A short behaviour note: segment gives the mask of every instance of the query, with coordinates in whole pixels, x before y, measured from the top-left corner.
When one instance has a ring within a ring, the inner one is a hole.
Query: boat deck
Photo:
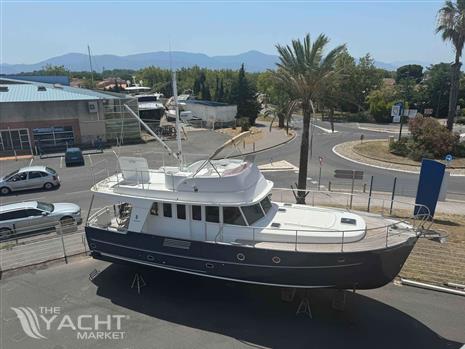
[[[236,240],[237,243],[257,248],[305,252],[355,252],[380,249],[395,246],[403,243],[412,237],[414,237],[418,234],[407,224],[394,219],[364,212],[352,211],[365,219],[367,230],[365,235],[362,239],[352,242],[328,243],[304,243],[300,242],[297,236],[297,242],[288,243],[278,242],[264,242],[248,240]]]

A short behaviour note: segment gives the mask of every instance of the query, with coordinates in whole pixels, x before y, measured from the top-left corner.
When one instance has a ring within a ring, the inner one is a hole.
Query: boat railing
[[[265,226],[247,226],[231,225],[220,223],[213,223],[204,221],[204,231],[195,238],[214,243],[232,243],[252,247],[261,247],[270,244],[276,249],[291,249],[296,251],[303,250],[311,245],[326,245],[329,249],[343,252],[349,250],[377,247],[387,247],[394,243],[412,236],[418,237],[424,228],[431,224],[430,211],[426,206],[407,202],[387,199],[373,196],[369,199],[375,203],[371,208],[372,212],[364,212],[355,205],[353,210],[346,210],[360,215],[365,219],[372,218],[374,222],[379,222],[379,225],[373,224],[363,229],[349,229],[336,231],[313,229],[294,229]],[[121,219],[115,219],[118,215],[114,206],[110,205],[97,210],[90,215],[88,221],[89,225],[122,233],[127,232],[127,224]],[[346,196],[342,193],[337,193],[336,204],[325,201],[321,202],[315,199],[320,195],[327,197],[327,193],[316,192],[313,196],[312,205],[335,207],[341,209],[347,209],[341,203]],[[273,199],[279,198],[286,205],[289,194],[293,195],[289,189],[278,188],[273,190]],[[330,240],[320,241],[319,236],[327,236],[329,232],[333,236]],[[389,215],[386,211],[385,206],[391,207],[391,202],[393,209]],[[287,203],[297,209],[303,206]],[[354,240],[353,235],[360,236],[358,240]],[[376,200],[380,200],[380,205],[376,205]],[[413,214],[406,214],[408,209]],[[275,239],[268,239],[273,235]]]

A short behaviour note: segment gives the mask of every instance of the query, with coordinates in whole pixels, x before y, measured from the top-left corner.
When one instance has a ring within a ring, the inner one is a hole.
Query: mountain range
[[[238,69],[243,62],[247,71],[254,72],[258,72],[275,68],[275,64],[279,61],[277,56],[263,53],[258,51],[253,50],[247,52],[235,55],[227,55],[209,56],[205,54],[179,51],[171,52],[161,51],[144,53],[122,56],[107,54],[92,56],[93,69],[100,72],[104,69],[140,69],[149,66],[157,66],[161,68],[174,68],[191,67],[195,65],[206,68],[215,69]],[[66,68],[72,71],[89,71],[89,60],[88,55],[81,53],[68,53],[63,55],[50,58],[34,64],[0,64],[0,72],[3,74],[15,74],[23,72],[30,72],[41,69],[48,64],[53,65],[62,65]],[[388,70],[395,70],[400,66],[413,63],[420,64],[424,66],[430,64],[425,62],[403,61],[388,63],[375,61],[375,66]]]

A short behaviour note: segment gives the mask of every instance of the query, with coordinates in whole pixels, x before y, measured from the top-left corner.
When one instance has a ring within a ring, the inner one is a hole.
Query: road
[[[329,133],[317,127],[314,129],[313,155],[309,160],[308,177],[311,178],[308,183],[310,187],[316,188],[319,171],[319,156],[323,157],[321,184],[327,187],[330,180],[334,188],[341,184],[346,188],[350,188],[350,182],[334,178],[334,169],[354,169],[364,171],[364,180],[357,184],[360,189],[363,183],[369,184],[371,176],[374,176],[373,191],[392,192],[394,177],[397,177],[396,195],[407,196],[415,196],[418,183],[418,175],[414,174],[385,170],[357,164],[341,158],[331,151],[336,144],[359,139],[363,133],[365,139],[379,139],[386,138],[391,134],[358,129],[358,123],[336,123],[335,127],[336,133]],[[256,156],[258,163],[269,162],[271,157],[274,161],[285,159],[298,167],[299,161],[299,154],[301,138],[297,136],[296,140],[287,145]],[[448,189],[448,198],[465,200],[465,177],[450,177]],[[275,185],[289,187],[290,183],[297,182],[297,174],[293,174],[276,172],[277,173],[267,173],[266,176],[275,181]],[[317,126],[329,130],[330,126],[329,122],[315,121]],[[297,119],[295,125],[298,135],[302,126],[301,119]]]

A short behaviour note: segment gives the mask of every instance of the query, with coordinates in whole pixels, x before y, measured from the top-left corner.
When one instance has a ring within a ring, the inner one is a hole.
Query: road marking
[[[93,166],[93,162],[90,154],[88,154],[89,161],[91,166]]]
[[[313,126],[318,128],[322,130],[327,133],[337,133],[339,131],[335,130],[334,131],[335,132],[332,132],[332,130],[331,129],[327,129],[322,127],[315,124],[313,124]]]
[[[313,179],[311,177],[307,177],[307,180],[310,181]]]
[[[318,182],[313,180],[310,182],[313,184],[318,184]]]
[[[72,195],[76,194],[85,193],[89,192],[89,190],[80,190],[82,191],[68,192],[63,194],[68,195]]]
[[[29,161],[29,166],[31,166],[33,162],[34,158],[31,158],[30,163]]]
[[[63,158],[61,155],[60,160],[60,168],[64,168],[62,166]]]

